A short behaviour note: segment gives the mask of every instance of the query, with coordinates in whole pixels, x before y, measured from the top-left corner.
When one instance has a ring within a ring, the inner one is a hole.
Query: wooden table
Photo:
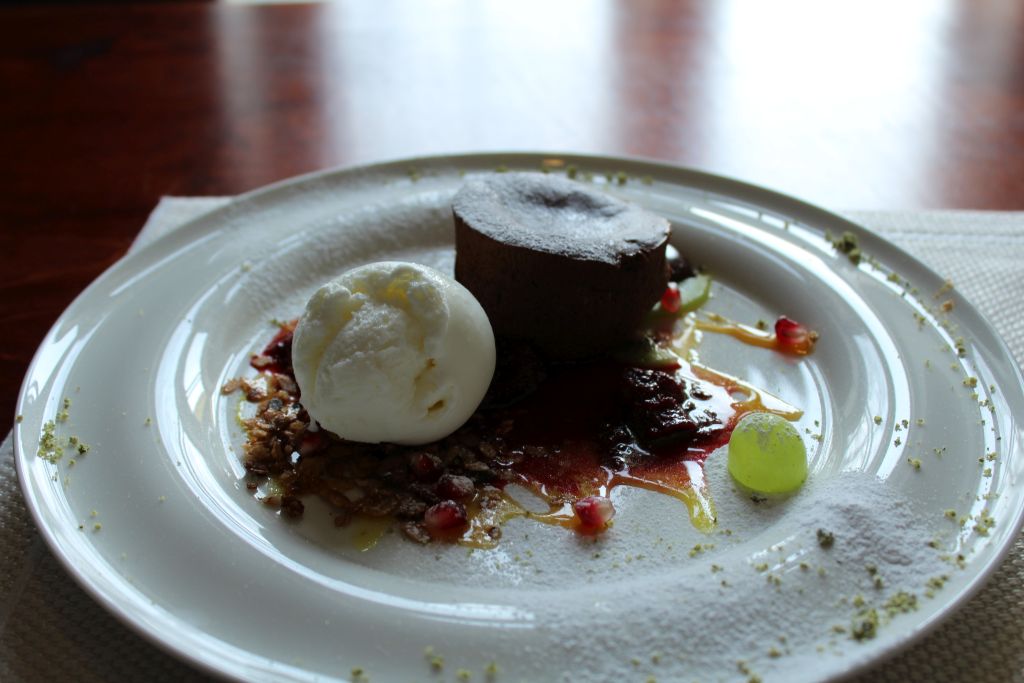
[[[161,195],[236,194],[288,176],[334,166],[431,153],[491,150],[554,150],[651,157],[738,177],[833,208],[925,208],[1024,209],[1024,3],[1014,0],[824,3],[813,0],[785,2],[642,0],[519,1],[511,3],[352,2],[244,7],[214,4],[94,5],[0,8],[0,247],[8,265],[0,286],[0,317],[7,339],[0,357],[0,414],[10,414],[29,359],[48,328],[77,292],[122,254]]]

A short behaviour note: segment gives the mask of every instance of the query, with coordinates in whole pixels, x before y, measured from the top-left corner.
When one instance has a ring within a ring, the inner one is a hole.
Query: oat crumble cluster
[[[311,429],[309,416],[299,403],[297,387],[289,375],[265,371],[258,382],[235,378],[222,388],[225,394],[241,390],[248,401],[257,403],[255,415],[244,422],[248,436],[243,459],[247,471],[258,477],[272,477],[273,492],[262,499],[265,504],[280,507],[283,514],[293,518],[302,517],[305,507],[299,496],[316,493],[333,506],[336,526],[346,526],[357,516],[398,519],[401,532],[411,540],[426,544],[436,537],[462,533],[472,512],[496,511],[506,503],[502,490],[491,484],[506,483],[515,478],[510,467],[522,454],[509,450],[502,441],[500,428],[488,438],[481,436],[474,420],[447,438],[425,446],[414,447],[385,444],[367,444],[343,441]],[[498,520],[488,521],[485,513],[480,531],[495,542],[502,532]],[[255,480],[246,485],[254,492],[258,487]]]

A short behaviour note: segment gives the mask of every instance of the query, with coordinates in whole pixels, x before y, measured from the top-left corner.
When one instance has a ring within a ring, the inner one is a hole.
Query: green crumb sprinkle
[[[948,580],[949,576],[945,574],[929,578],[926,584],[929,589],[936,590],[943,588],[945,584]]]
[[[407,169],[407,176],[414,182],[420,180],[422,176],[419,170],[415,167],[411,167]]]
[[[85,455],[91,448],[86,444],[79,442],[76,448],[77,452],[81,455]]]
[[[25,417],[21,414],[19,414],[15,416],[15,422],[18,424],[22,423]]]
[[[641,181],[644,185],[652,185],[653,183],[653,178],[649,175],[644,175],[646,176],[642,176]]]
[[[758,330],[764,331],[768,329],[768,324],[764,319],[760,319],[756,321],[755,326]]]
[[[801,561],[799,564],[799,569],[803,571],[808,571],[810,568],[810,564],[805,561]]]
[[[56,414],[56,419],[61,422],[66,422],[69,417],[69,410],[71,406],[71,401],[69,398],[65,397],[62,404],[62,409]]]
[[[983,471],[983,476],[987,477],[991,477],[992,475],[992,470],[990,467],[986,467]]]
[[[639,667],[640,666],[642,662],[641,661],[638,657],[632,657],[630,660],[631,665],[635,667]]]
[[[576,179],[578,171],[576,165],[568,165],[566,168],[566,173],[567,177],[571,179]]]
[[[710,550],[714,548],[714,544],[699,544],[694,545],[689,552],[689,557],[695,557],[707,550]]]
[[[894,441],[894,445],[896,446],[900,446],[902,443],[902,439],[899,437],[897,437]]]
[[[351,669],[350,673],[353,683],[363,683],[369,680],[364,671],[361,667],[355,667]]]
[[[724,568],[719,565],[715,564],[710,565],[710,570],[712,573],[716,573],[722,571],[723,569]]]
[[[753,565],[754,569],[759,572],[763,572],[768,570],[769,566],[767,563],[760,563]]]
[[[504,164],[500,164],[493,170],[497,173],[505,173],[509,171],[509,170],[508,166]]]
[[[895,272],[890,272],[887,276],[887,281],[897,283],[900,281],[900,276]]]
[[[773,646],[769,648],[768,652],[768,656],[772,658],[778,658],[782,656],[782,652]]]
[[[615,178],[618,185],[625,185],[628,180],[628,175],[623,171],[617,171]]]
[[[986,460],[991,461],[993,461],[998,457],[996,452],[992,451],[994,452],[990,452],[985,455]]]
[[[857,615],[854,619],[851,625],[850,632],[851,636],[854,640],[861,641],[872,639],[876,636],[879,623],[877,612],[873,607]]]
[[[433,655],[430,659],[430,664],[431,668],[435,671],[441,671],[444,667],[444,658],[440,655]]]
[[[158,502],[162,503],[165,502],[166,502],[167,498],[165,495],[162,495],[158,497]]]
[[[102,528],[102,524],[98,522],[93,525],[93,530],[96,531],[100,531]]]
[[[820,528],[816,531],[816,535],[819,546],[826,549],[831,548],[834,544],[835,538],[833,533]]]
[[[974,529],[976,533],[981,536],[987,536],[989,532],[995,525],[995,521],[986,509],[984,509],[976,516]]]
[[[495,661],[491,661],[486,664],[484,671],[485,675],[489,677],[494,677],[500,673],[500,669]]]
[[[915,470],[920,470],[922,465],[920,458],[908,458],[907,461]]]
[[[459,669],[456,674],[457,679],[461,681],[468,681],[472,678],[472,673],[466,669]]]
[[[144,422],[145,427],[146,426],[150,426],[152,423],[152,418],[148,417],[147,417]]]
[[[903,591],[899,591],[890,597],[883,606],[888,616],[891,617],[897,614],[910,612],[917,609],[917,595]]]
[[[876,425],[880,425],[881,424],[883,420],[881,416],[877,415],[873,417],[873,420]]]
[[[42,434],[39,441],[39,447],[36,455],[54,464],[61,459],[63,455],[63,449],[59,443],[56,434],[56,426],[55,421],[51,420],[44,423]]]
[[[962,384],[967,387],[973,388],[977,386],[978,382],[976,377],[971,376],[964,379]]]
[[[831,240],[833,245],[836,250],[847,255],[850,261],[854,264],[859,264],[862,256],[857,237],[854,233],[845,230],[839,238]]]

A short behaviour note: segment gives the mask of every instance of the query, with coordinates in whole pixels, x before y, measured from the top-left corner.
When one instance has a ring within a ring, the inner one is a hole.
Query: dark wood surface
[[[352,2],[307,5],[234,6],[184,3],[0,7],[0,228],[7,267],[0,283],[0,322],[6,331],[0,366],[0,414],[12,415],[16,394],[32,353],[55,318],[84,286],[122,255],[161,195],[237,194],[288,176],[325,168],[429,153],[512,150],[576,151],[655,158],[741,178],[832,208],[907,208],[1024,209],[1024,4],[1016,0],[838,3],[647,0],[487,3]]]

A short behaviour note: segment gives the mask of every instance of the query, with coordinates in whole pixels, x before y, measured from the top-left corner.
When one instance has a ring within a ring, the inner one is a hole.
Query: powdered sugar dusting
[[[725,472],[725,458],[711,459],[707,474],[718,506],[719,530],[673,571],[616,585],[611,591],[596,585],[580,591],[571,608],[561,601],[551,601],[539,619],[565,658],[562,671],[537,674],[563,680],[633,680],[651,675],[658,680],[784,675],[786,681],[800,677],[802,659],[816,660],[847,647],[869,647],[854,641],[870,639],[875,616],[879,630],[914,602],[927,602],[928,580],[953,571],[940,550],[929,546],[937,525],[875,476],[862,473],[845,473],[808,482],[804,489],[789,500],[755,503],[734,489]],[[613,613],[617,628],[587,628],[595,620],[610,619]]]
[[[570,180],[534,173],[509,173],[475,177],[468,180],[453,201],[453,210],[477,230],[501,242],[547,253],[572,255],[578,259],[616,264],[622,258],[662,244],[669,235],[669,224],[666,219]]]

